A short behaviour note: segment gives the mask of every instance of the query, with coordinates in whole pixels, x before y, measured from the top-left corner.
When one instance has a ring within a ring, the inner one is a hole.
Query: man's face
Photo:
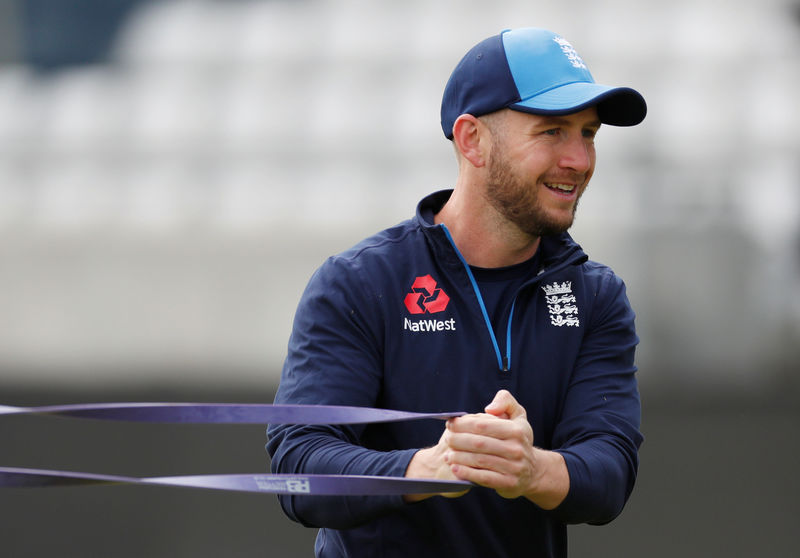
[[[540,116],[509,110],[499,113],[491,120],[492,142],[487,168],[488,174],[486,195],[488,201],[503,218],[517,226],[522,232],[538,237],[564,232],[572,226],[579,199],[591,178],[595,165],[594,138],[600,126],[596,110],[593,106],[581,112],[563,116]]]

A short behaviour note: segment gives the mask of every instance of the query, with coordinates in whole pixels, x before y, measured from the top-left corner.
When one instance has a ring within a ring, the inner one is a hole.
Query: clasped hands
[[[569,489],[569,477],[563,457],[558,453],[534,447],[533,431],[525,410],[507,390],[500,390],[485,408],[485,412],[449,419],[442,435],[435,446],[419,450],[412,459],[406,471],[406,477],[457,480],[462,480],[493,489],[504,498],[525,497],[544,509],[553,509],[562,502]],[[407,502],[419,501],[433,495],[406,495]],[[440,495],[452,498],[460,497],[469,490],[459,493],[446,493]]]

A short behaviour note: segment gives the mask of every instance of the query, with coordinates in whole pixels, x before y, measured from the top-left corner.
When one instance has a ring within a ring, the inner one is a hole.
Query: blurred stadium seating
[[[796,358],[800,316],[798,233],[800,206],[796,89],[800,84],[797,22],[790,1],[738,2],[721,13],[714,2],[653,2],[631,11],[621,2],[536,5],[508,0],[486,5],[473,1],[375,3],[352,0],[259,1],[165,0],[132,7],[102,61],[45,71],[23,62],[0,65],[0,250],[6,268],[0,279],[2,309],[0,365],[8,371],[5,381],[33,382],[101,375],[106,383],[130,369],[153,381],[194,369],[198,380],[222,366],[256,382],[277,373],[295,304],[306,278],[321,260],[364,235],[410,215],[419,196],[452,183],[455,168],[450,148],[438,129],[439,96],[450,69],[470,44],[505,27],[537,25],[556,29],[572,40],[600,81],[629,84],[645,92],[651,111],[644,125],[633,130],[603,129],[598,170],[573,233],[594,258],[609,263],[626,279],[640,319],[642,380],[753,388],[783,382]]]

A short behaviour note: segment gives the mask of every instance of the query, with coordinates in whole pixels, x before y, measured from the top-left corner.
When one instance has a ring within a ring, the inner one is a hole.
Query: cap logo
[[[568,59],[573,67],[581,69],[588,69],[584,62],[572,45],[567,40],[559,36],[557,36],[552,39],[560,46],[562,51]]]

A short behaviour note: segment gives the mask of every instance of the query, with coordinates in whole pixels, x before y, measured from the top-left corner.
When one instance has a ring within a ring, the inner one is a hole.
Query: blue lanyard
[[[479,304],[495,353],[497,359],[498,367],[502,372],[508,373],[511,369],[511,330],[516,299],[515,297],[511,307],[507,326],[506,343],[506,357],[503,358],[482,296],[479,287],[470,267],[456,246],[449,231],[443,223],[441,226],[454,250],[465,269]]]

